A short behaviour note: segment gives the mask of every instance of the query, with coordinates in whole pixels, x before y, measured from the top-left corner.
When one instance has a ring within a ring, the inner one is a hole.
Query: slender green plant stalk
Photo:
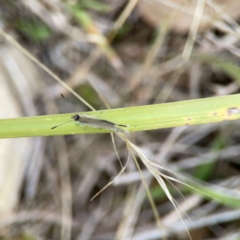
[[[205,124],[225,121],[236,120],[240,118],[240,94],[233,95],[185,101],[162,104],[158,104],[126,108],[92,112],[86,113],[90,116],[97,116],[97,118],[114,122],[118,124],[124,124],[130,126],[126,129],[130,132],[150,130],[165,128],[171,128],[179,126],[188,126],[200,124]],[[10,138],[23,137],[44,136],[82,134],[106,133],[111,131],[104,129],[93,128],[82,126],[77,122],[72,121],[55,129],[51,129],[52,127],[70,120],[73,114],[59,114],[53,115],[27,117],[22,118],[4,119],[0,119],[0,138]]]

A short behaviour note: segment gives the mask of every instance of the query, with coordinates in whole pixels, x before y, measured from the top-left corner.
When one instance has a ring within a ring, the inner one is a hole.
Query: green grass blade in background
[[[205,62],[212,66],[213,66],[224,72],[234,79],[239,85],[240,83],[240,70],[239,66],[235,65],[237,64],[233,62],[230,60],[226,60],[218,58],[220,57],[209,55],[197,55],[193,58],[195,58],[203,62]]]
[[[165,128],[171,128],[179,126],[186,126],[211,123],[232,120],[236,120],[240,118],[240,94],[226,96],[193,100],[161,104],[134,107],[118,109],[106,110],[102,111],[102,113],[98,111],[94,112],[88,112],[89,116],[98,116],[97,118],[108,120],[116,123],[129,125],[127,131],[141,131]],[[54,115],[29,117],[12,119],[0,119],[0,138],[30,137],[37,136],[69,135],[74,134],[88,134],[109,132],[108,130],[78,126],[80,124],[73,121],[62,126],[52,130],[52,127],[72,119],[69,119],[73,114],[60,114]]]
[[[184,186],[184,191],[188,192],[189,193],[196,193],[200,195],[206,199],[210,199],[219,203],[224,204],[230,207],[236,208],[240,208],[240,198],[238,193],[234,190],[230,188],[228,189],[223,187],[219,187],[217,184],[213,185],[211,183],[206,185],[206,182],[199,182],[198,179],[193,180],[186,177],[183,177],[185,178],[180,180],[187,186]]]

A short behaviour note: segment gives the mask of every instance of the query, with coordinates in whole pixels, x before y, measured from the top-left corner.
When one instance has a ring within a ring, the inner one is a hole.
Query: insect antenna
[[[62,93],[61,94],[62,98],[65,100],[68,105],[73,111],[73,113],[74,111],[76,115],[76,113],[72,104],[66,99]]]
[[[78,115],[74,110],[74,109],[71,103],[66,99],[62,93],[61,94],[62,98],[65,100],[68,105],[73,111],[74,112],[76,113],[75,114],[72,118],[74,119],[75,122],[75,118],[73,118],[74,116],[78,116]],[[74,120],[69,120],[69,121],[63,123],[55,126],[50,129],[54,129],[67,123],[72,121]]]
[[[56,128],[69,122],[73,121],[74,120],[69,120],[69,121],[62,123],[51,128],[51,129],[55,129]]]

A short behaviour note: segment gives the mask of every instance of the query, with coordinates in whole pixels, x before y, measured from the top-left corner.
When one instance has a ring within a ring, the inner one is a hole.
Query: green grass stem
[[[200,124],[205,124],[232,120],[236,120],[240,118],[240,94],[225,96],[201,99],[161,104],[115,109],[92,112],[86,113],[90,116],[97,116],[97,118],[108,120],[116,123],[129,125],[128,132],[152,130],[164,128],[171,128],[181,126],[188,126]],[[0,138],[12,138],[23,137],[46,136],[61,135],[105,133],[111,132],[105,129],[100,129],[80,126],[80,124],[73,121],[66,124],[55,129],[51,129],[52,127],[62,123],[68,121],[73,114],[58,114],[52,115],[6,119],[0,119]]]

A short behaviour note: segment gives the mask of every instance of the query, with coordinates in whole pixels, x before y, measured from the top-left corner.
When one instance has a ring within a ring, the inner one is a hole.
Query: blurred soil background
[[[106,109],[106,103],[113,108],[179,101],[239,93],[240,75],[235,71],[240,62],[240,29],[238,23],[240,16],[240,1],[209,0],[189,1],[133,0],[103,1],[91,0],[0,0],[0,28],[10,35],[84,98],[96,109]],[[33,240],[37,239],[118,240],[131,240],[170,239],[190,239],[185,228],[189,230],[192,239],[240,239],[240,209],[211,200],[177,183],[167,183],[171,193],[178,203],[185,225],[157,182],[141,164],[143,173],[148,184],[162,222],[163,227],[159,229],[140,176],[132,158],[124,174],[94,200],[90,201],[91,197],[117,175],[121,169],[109,134],[55,137],[41,137],[18,139],[1,139],[0,146],[0,232],[1,239]],[[205,185],[215,184],[223,193],[239,197],[240,175],[240,129],[238,120],[216,124],[132,133],[127,136],[153,161]],[[61,92],[72,103],[77,112],[90,110],[9,42],[0,35],[0,118],[6,118],[42,115],[72,112],[60,95]],[[125,143],[116,138],[116,146],[121,159],[124,164],[129,156]]]

